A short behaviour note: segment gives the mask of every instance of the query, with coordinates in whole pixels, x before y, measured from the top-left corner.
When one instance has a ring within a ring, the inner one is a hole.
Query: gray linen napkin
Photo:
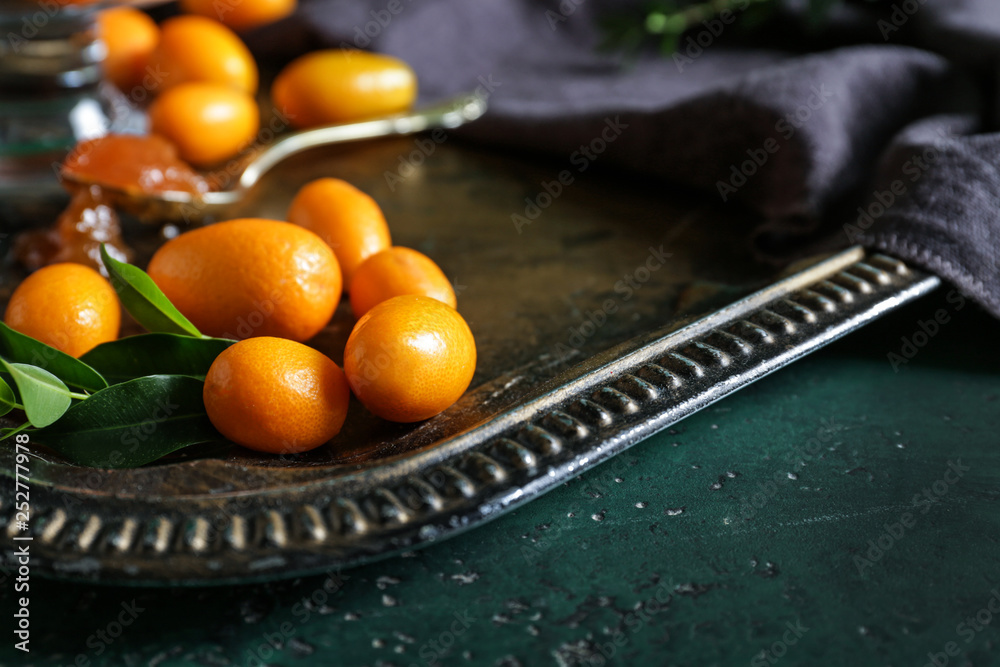
[[[600,18],[631,3],[581,0],[305,0],[296,18],[275,30],[306,26],[326,45],[373,49],[405,59],[416,69],[425,101],[476,88],[490,96],[490,114],[463,132],[467,137],[501,146],[548,153],[581,167],[599,162],[655,175],[752,209],[777,236],[820,229],[834,245],[861,242],[935,271],[1000,318],[1000,133],[989,132],[993,73],[1000,56],[1000,3],[995,0],[914,0],[842,8],[823,33],[811,34],[789,19],[754,39],[742,38],[732,22],[707,23],[688,32],[674,58],[649,53],[630,58],[598,51]],[[284,40],[291,49],[307,40]]]

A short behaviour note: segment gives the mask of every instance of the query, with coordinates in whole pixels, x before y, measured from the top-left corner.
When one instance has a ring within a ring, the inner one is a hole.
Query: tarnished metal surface
[[[453,409],[420,425],[394,425],[375,419],[354,403],[345,430],[327,446],[298,457],[268,457],[239,449],[192,450],[188,455],[135,471],[96,471],[73,468],[48,455],[31,463],[35,517],[34,569],[66,577],[139,582],[226,581],[282,576],[363,561],[455,534],[532,498],[705,405],[935,286],[938,281],[888,258],[865,258],[860,250],[849,251],[777,282],[771,268],[752,262],[744,240],[752,222],[708,204],[607,175],[581,174],[557,195],[552,180],[566,165],[541,166],[440,143],[402,140],[305,156],[280,169],[246,207],[246,214],[280,218],[298,186],[324,174],[344,177],[373,194],[385,210],[397,244],[418,248],[435,258],[455,283],[460,307],[478,341],[480,359],[472,389]],[[344,307],[313,344],[339,362],[353,319]],[[13,487],[3,486],[1,520],[7,522]],[[3,530],[3,541],[9,557],[11,532]],[[147,251],[156,239],[135,238]]]
[[[1000,323],[944,288],[718,402],[486,526],[420,550],[360,567],[312,576],[245,586],[146,588],[31,579],[31,656],[0,643],[0,665],[74,665],[267,665],[582,667],[605,665],[696,667],[711,665],[925,665],[930,652],[951,665],[1000,664],[995,625],[970,621],[993,604],[1000,559],[994,536],[1000,533],[1000,466],[995,437],[1000,428]],[[951,318],[919,353],[896,370],[887,357],[943,309]],[[139,614],[110,644],[99,640],[97,632],[118,634],[123,605]],[[9,574],[0,594],[15,609],[14,575]],[[972,468],[942,488],[957,464]],[[943,653],[953,641],[961,655]]]

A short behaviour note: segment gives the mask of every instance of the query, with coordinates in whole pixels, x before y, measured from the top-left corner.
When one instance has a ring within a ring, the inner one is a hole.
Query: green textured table
[[[12,648],[13,580],[3,581],[4,665],[400,665],[702,665],[717,664],[1000,665],[1000,515],[1000,325],[969,304],[959,310],[946,288],[709,408],[542,498],[478,530],[402,557],[326,576],[245,587],[164,590],[97,587],[31,579],[31,655]],[[940,308],[949,319],[933,336],[916,335]]]

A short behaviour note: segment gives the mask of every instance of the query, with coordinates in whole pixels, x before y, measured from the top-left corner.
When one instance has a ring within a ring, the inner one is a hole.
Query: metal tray
[[[425,138],[388,140],[361,146],[320,149],[280,167],[238,214],[281,218],[297,188],[312,178],[334,174],[358,185],[383,204],[396,244],[414,247],[434,257],[455,283],[460,308],[476,336],[480,358],[471,390],[452,409],[422,424],[400,425],[380,421],[353,402],[345,429],[330,444],[300,456],[272,457],[234,447],[199,447],[142,469],[111,471],[73,467],[41,448],[30,459],[32,573],[93,581],[163,585],[241,582],[331,570],[416,548],[479,525],[531,499],[724,396],[937,286],[939,280],[891,259],[854,248],[780,271],[753,258],[747,240],[754,223],[745,212],[591,167],[557,192],[558,173],[572,165],[517,158]],[[0,537],[3,565],[15,566],[17,526],[13,524],[13,448],[0,451]],[[344,306],[313,343],[339,363],[354,318]],[[131,240],[146,255],[158,241],[153,231],[132,230]],[[18,276],[8,267],[0,297],[8,295]]]

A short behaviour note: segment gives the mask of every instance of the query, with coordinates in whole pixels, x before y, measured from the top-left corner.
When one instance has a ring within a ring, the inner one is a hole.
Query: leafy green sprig
[[[651,0],[636,11],[629,11],[609,17],[604,22],[605,37],[601,48],[608,50],[620,50],[633,53],[649,43],[657,44],[662,53],[669,56],[677,51],[681,37],[688,31],[727,13],[738,16],[744,16],[758,22],[785,4],[787,0]],[[806,18],[808,25],[820,25],[833,7],[842,0],[806,0]]]

